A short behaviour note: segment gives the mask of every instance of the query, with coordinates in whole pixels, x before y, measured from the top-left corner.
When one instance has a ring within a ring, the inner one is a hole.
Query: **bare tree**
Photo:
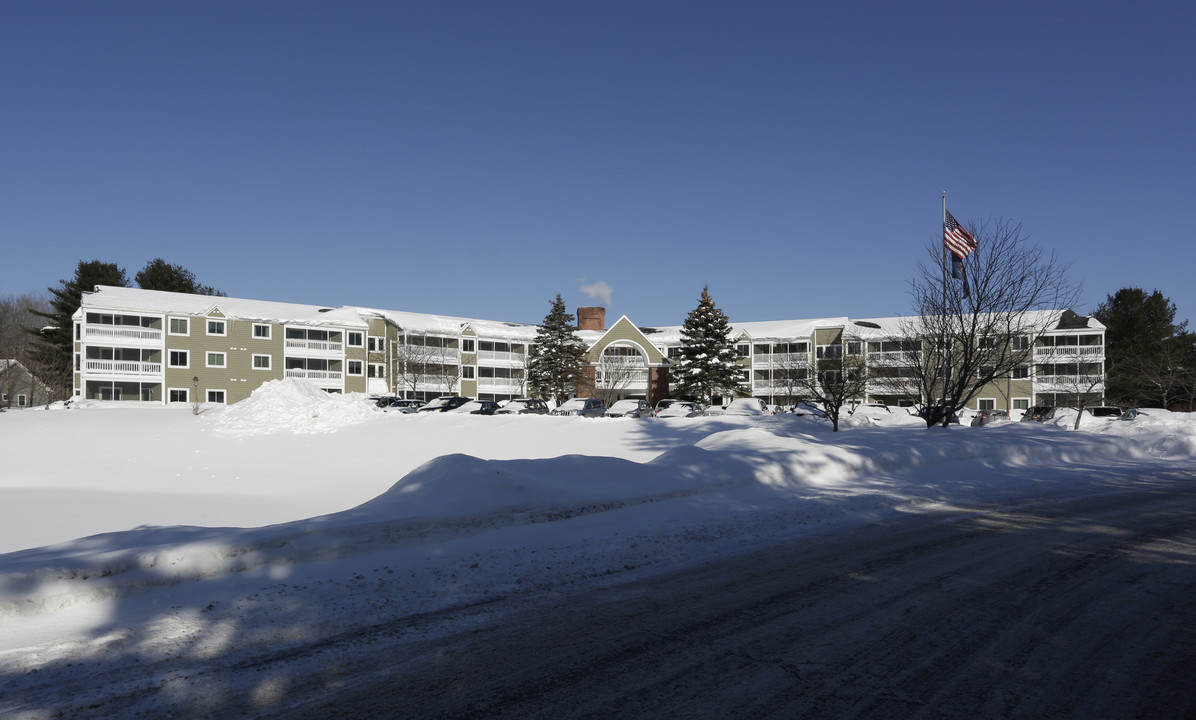
[[[770,401],[792,404],[806,396],[805,389],[810,370],[810,351],[808,342],[789,342],[756,345],[756,355],[768,355],[767,367],[757,367],[757,383],[767,382],[770,394]]]
[[[965,406],[982,388],[1032,360],[1035,340],[1059,321],[1059,310],[1072,307],[1077,300],[1079,288],[1067,279],[1067,268],[1052,254],[1032,245],[1019,223],[994,219],[972,229],[978,248],[961,261],[965,275],[961,282],[950,278],[950,255],[938,238],[927,245],[928,261],[919,263],[918,273],[911,283],[914,316],[903,322],[901,332],[904,337],[921,340],[922,353],[909,353],[911,361],[903,363],[908,380],[916,383],[922,396],[932,403],[926,416],[927,426],[948,422],[952,411]]]
[[[836,433],[838,431],[842,408],[851,400],[864,398],[868,385],[868,370],[865,360],[862,340],[851,336],[843,335],[838,344],[819,346],[816,353],[810,356],[804,373],[797,373],[794,367],[794,388],[797,393],[821,404]]]
[[[1186,403],[1189,407],[1196,392],[1196,367],[1192,366],[1196,358],[1196,347],[1189,333],[1176,338],[1159,343],[1152,352],[1124,362],[1124,369],[1136,377],[1138,384],[1149,389],[1149,396],[1159,398],[1164,408],[1170,408],[1177,403]]]
[[[462,374],[460,359],[455,339],[441,338],[433,363],[435,377],[438,383],[445,388],[446,394],[453,394]]]
[[[413,334],[405,336],[403,342],[396,343],[392,357],[391,377],[395,379],[396,389],[400,386],[409,391],[413,397],[418,396],[421,387],[436,383],[439,374],[438,361],[443,353],[440,337]]]
[[[391,372],[396,384],[410,390],[413,396],[419,394],[421,386],[433,385],[437,387],[437,392],[452,393],[461,377],[461,367],[454,339],[434,335],[412,334],[405,337],[403,342],[396,344],[391,360],[393,366]]]
[[[646,396],[648,366],[644,357],[634,348],[618,345],[606,347],[596,367],[594,387],[595,397],[608,406],[622,398],[624,391],[643,382]]]
[[[1085,410],[1100,403],[1103,397],[1101,389],[1105,381],[1105,375],[1099,362],[1086,362],[1078,359],[1074,362],[1039,365],[1039,372],[1050,373],[1046,377],[1052,387],[1056,389],[1056,405],[1075,408],[1077,413],[1073,429],[1079,429]]]

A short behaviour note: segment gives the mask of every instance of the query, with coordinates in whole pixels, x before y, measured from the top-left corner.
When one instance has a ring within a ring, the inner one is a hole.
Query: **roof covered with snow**
[[[370,318],[382,317],[408,332],[456,336],[468,327],[479,337],[532,342],[538,326],[531,324],[347,306],[337,308],[309,305],[106,286],[97,286],[95,293],[83,293],[83,308],[142,313],[173,313],[204,316],[217,308],[227,316],[248,320],[298,324],[326,324],[344,327],[365,327]],[[735,339],[745,336],[750,340],[780,340],[811,337],[816,329],[844,328],[860,338],[900,336],[911,317],[857,318],[839,317],[732,323],[732,334]],[[1076,315],[1070,311],[1044,310],[1029,312],[1027,319],[1032,325],[1049,324],[1064,331],[1104,328],[1096,318]],[[659,346],[676,345],[681,342],[682,325],[639,328],[653,344]],[[595,343],[605,333],[596,331],[577,331],[578,336],[589,345]]]

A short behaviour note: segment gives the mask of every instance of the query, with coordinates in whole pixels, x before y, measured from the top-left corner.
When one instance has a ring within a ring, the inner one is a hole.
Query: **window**
[[[189,368],[189,351],[185,350],[170,350],[168,358],[168,367],[177,368]]]
[[[348,375],[355,376],[361,376],[363,373],[363,362],[360,360],[347,360],[347,369]]]
[[[978,348],[982,350],[994,350],[996,346],[994,337],[982,337],[978,339]]]
[[[206,367],[226,367],[226,353],[222,352],[208,352],[206,355]]]
[[[1030,377],[1030,367],[1027,365],[1021,365],[1013,367],[1011,375],[1015,379],[1025,379]]]
[[[372,378],[385,378],[385,366],[382,364],[370,363],[368,367],[368,376]]]
[[[189,318],[175,318],[173,317],[169,319],[169,325],[168,334],[173,335],[180,335],[184,336],[189,335]]]
[[[211,390],[207,390],[207,402],[211,403],[224,404],[226,401],[226,397],[225,390],[219,389],[213,389]]]
[[[252,356],[252,365],[253,369],[264,370],[271,370],[271,355],[262,355],[256,354]]]
[[[857,356],[862,354],[862,343],[858,341],[850,341],[846,343],[847,349],[847,355],[855,355]]]
[[[1030,347],[1030,338],[1027,336],[1017,336],[1012,339],[1012,348],[1016,351],[1027,351]]]
[[[18,394],[18,407],[22,408],[26,407],[27,401],[27,396],[24,394]]]
[[[745,358],[750,356],[751,346],[748,344],[736,344],[736,350],[738,357]]]
[[[179,389],[173,388],[168,391],[169,402],[174,403],[178,402],[185,403],[189,402],[189,391],[186,389]]]
[[[252,333],[253,338],[258,339],[271,339],[271,326],[267,324],[258,324],[253,324]]]
[[[226,322],[223,320],[208,319],[207,324],[207,334],[209,335],[226,336]]]
[[[996,403],[995,399],[989,398],[982,398],[978,400],[977,410],[994,410],[996,407]]]
[[[475,366],[462,366],[462,379],[475,379]]]
[[[1014,398],[1012,401],[1012,408],[1016,410],[1025,410],[1029,408],[1029,398]]]
[[[472,339],[462,339],[462,352],[469,353],[475,353],[475,341]]]
[[[375,336],[368,336],[368,352],[381,352],[383,347],[382,338]]]
[[[357,331],[347,331],[347,344],[351,347],[363,347],[364,333]]]

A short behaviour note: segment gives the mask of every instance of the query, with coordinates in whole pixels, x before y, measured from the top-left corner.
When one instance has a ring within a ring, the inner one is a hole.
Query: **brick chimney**
[[[578,329],[585,331],[593,330],[592,331],[605,332],[605,307],[577,307],[577,313]]]

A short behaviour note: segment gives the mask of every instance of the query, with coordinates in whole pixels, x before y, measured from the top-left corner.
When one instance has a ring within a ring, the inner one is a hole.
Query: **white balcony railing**
[[[809,365],[811,357],[809,353],[776,353],[774,354],[753,354],[752,359],[753,365],[758,368],[765,368],[769,367],[778,368],[788,368],[805,367]]]
[[[1036,347],[1034,351],[1035,360],[1056,357],[1075,357],[1098,358],[1104,355],[1104,345],[1095,345],[1093,346],[1048,346]]]
[[[163,338],[161,329],[145,328],[134,326],[103,326],[87,325],[83,327],[86,339],[101,339],[115,341],[159,341]]]
[[[874,366],[883,366],[899,364],[907,364],[920,363],[922,356],[921,351],[874,351],[867,354],[867,364]]]
[[[341,371],[310,370],[295,368],[285,370],[285,377],[311,380],[340,381],[343,375]]]
[[[1074,374],[1070,375],[1039,375],[1035,377],[1036,383],[1040,385],[1061,386],[1072,388],[1098,388],[1102,386],[1104,377],[1101,375],[1083,375]]]
[[[484,350],[477,350],[477,358],[480,365],[486,360],[486,364],[495,363],[503,363],[518,367],[522,367],[526,358],[525,354],[511,352]]]
[[[87,359],[84,364],[87,372],[94,373],[117,375],[160,375],[162,371],[162,364],[150,362],[104,360]]]
[[[286,339],[285,346],[288,350],[301,350],[328,353],[339,353],[343,352],[343,342],[322,341],[301,339]]]
[[[477,387],[479,392],[484,391],[494,391],[513,392],[523,387],[526,383],[519,380],[508,378],[477,378]]]

